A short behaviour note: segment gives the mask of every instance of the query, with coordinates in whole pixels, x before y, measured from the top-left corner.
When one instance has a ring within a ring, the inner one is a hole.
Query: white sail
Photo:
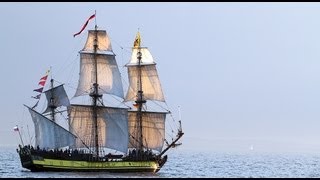
[[[70,132],[46,117],[32,109],[28,107],[30,113],[33,121],[34,122],[35,132],[35,145],[40,147],[41,148],[49,149],[54,148],[58,148],[62,147],[71,146],[75,143],[76,137],[76,136],[71,133]]]
[[[143,65],[145,66],[141,66],[141,73],[142,89],[145,101],[146,100],[156,100],[164,102],[165,101],[163,93],[158,75],[155,65]],[[139,78],[139,67],[137,66],[128,66],[129,85],[125,101],[132,101],[136,100],[136,96],[138,91],[138,85],[137,85]]]
[[[98,52],[101,51],[112,51],[112,48],[110,40],[105,30],[89,30],[88,33],[88,35],[86,43],[83,49],[83,51],[87,51],[92,52],[94,51],[94,39],[97,37],[97,43],[98,47],[97,47]],[[95,31],[96,33],[97,31],[97,36],[96,35]]]
[[[101,107],[97,107],[98,134],[99,146],[114,149],[123,152],[127,152],[128,146],[128,130],[127,109],[121,108]],[[75,105],[71,105],[68,109],[70,119],[69,120],[69,125],[71,132],[75,134],[79,137],[76,143],[75,147],[85,147],[81,141],[92,146],[94,145],[93,138],[94,125],[93,116],[93,106]]]
[[[120,72],[114,55],[102,54],[96,54],[97,68],[97,82],[99,86],[98,93],[101,94],[112,94],[122,98],[124,98],[123,88],[121,78]],[[74,97],[86,95],[90,94],[93,89],[93,85],[95,82],[96,74],[94,68],[95,65],[94,54],[88,53],[80,53],[80,77],[77,90]]]
[[[51,110],[50,106],[53,105],[55,107],[66,106],[66,107],[70,105],[70,102],[68,97],[62,84],[44,92],[46,96],[47,100],[47,107],[45,111],[42,113],[46,113],[51,111]],[[51,98],[53,98],[53,101],[51,105],[51,102]]]
[[[143,145],[144,147],[152,149],[160,152],[162,150],[165,136],[165,123],[166,113],[158,112],[142,112],[142,127]],[[130,111],[129,113],[128,111],[129,119],[129,124],[128,122],[130,138],[129,144],[129,148],[139,148],[139,141],[138,143],[139,136],[139,132],[138,134],[139,129],[137,119],[137,112],[135,111]]]

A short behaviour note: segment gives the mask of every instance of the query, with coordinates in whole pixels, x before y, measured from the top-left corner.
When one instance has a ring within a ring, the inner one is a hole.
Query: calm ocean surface
[[[164,166],[157,174],[147,173],[108,173],[94,172],[90,173],[68,172],[31,172],[21,167],[19,157],[14,148],[0,148],[0,177],[5,178],[15,177],[24,178],[93,178],[149,178],[161,178],[182,177],[180,178],[195,177],[197,178],[202,177],[216,177],[220,178],[227,177],[233,178],[240,177],[303,177],[320,177],[320,153],[316,155],[308,154],[295,154],[265,153],[247,152],[249,153],[222,153],[206,152],[198,153],[187,151],[180,151],[179,149],[169,152],[167,162]]]

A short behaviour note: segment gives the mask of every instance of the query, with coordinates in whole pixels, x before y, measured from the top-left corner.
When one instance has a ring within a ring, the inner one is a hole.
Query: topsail
[[[125,98],[125,101],[134,101],[136,98],[139,86],[138,88],[137,84],[142,83],[142,89],[145,101],[146,100],[155,100],[164,102],[165,101],[159,77],[157,72],[156,65],[150,52],[147,48],[133,48],[132,54],[130,62],[126,65],[128,69],[129,86],[128,89],[127,94]],[[140,65],[137,59],[137,53],[140,52],[141,54],[141,60]],[[140,75],[141,77],[141,82],[140,81]]]
[[[46,96],[47,102],[47,107],[45,111],[42,113],[45,113],[50,112],[52,108],[56,108],[62,106],[68,107],[70,104],[70,102],[67,95],[65,90],[63,86],[64,85],[61,85],[57,86],[44,92]]]

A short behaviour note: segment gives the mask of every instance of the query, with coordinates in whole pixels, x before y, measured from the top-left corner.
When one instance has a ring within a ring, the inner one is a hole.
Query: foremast
[[[50,67],[50,71],[47,71],[51,73],[50,84],[50,88],[46,91],[44,92],[46,96],[47,100],[47,107],[45,111],[41,114],[43,115],[47,113],[49,113],[50,119],[54,124],[58,124],[56,121],[56,116],[57,112],[56,109],[61,106],[63,106],[68,107],[70,104],[69,100],[65,91],[63,87],[63,84],[55,87],[54,84],[54,80],[52,77],[52,72]],[[52,135],[55,140],[54,141],[54,146],[59,148],[61,143],[59,142],[61,139],[62,138],[60,132],[59,134],[60,125],[57,126],[55,125],[50,128],[53,128],[53,133]],[[46,76],[41,79],[45,78],[46,81],[47,74]]]
[[[51,112],[51,117],[52,121],[56,122],[55,121],[55,110],[57,107],[54,103],[54,90],[53,92],[54,84],[53,85],[54,79],[53,81],[52,76],[50,80],[50,85],[51,87],[49,91],[50,91],[50,95],[51,95],[49,103],[49,107]]]
[[[35,130],[35,146],[40,148],[51,149],[55,149],[63,147],[72,145],[77,137],[66,129],[60,125],[56,122],[56,118],[55,116],[57,113],[56,109],[61,106],[68,107],[70,104],[69,99],[63,87],[63,84],[55,87],[53,83],[54,81],[52,76],[50,82],[51,82],[50,87],[47,91],[42,92],[44,86],[48,76],[49,70],[48,70],[45,76],[40,79],[39,85],[41,85],[40,92],[38,88],[36,92],[44,93],[47,101],[46,105],[46,109],[41,113],[34,109],[40,100],[38,100],[37,104],[31,108],[25,105],[29,110],[34,124]],[[40,99],[40,95],[38,95],[38,99]]]
[[[51,76],[50,83],[50,87],[49,92],[51,97],[50,98],[49,103],[48,101],[48,106],[51,112],[51,119],[54,123],[55,121],[55,110],[57,107],[54,102],[55,100],[53,88],[54,88],[54,81],[52,77],[52,74]],[[59,134],[55,134],[55,136],[59,137]],[[56,147],[57,146],[57,142],[55,142]],[[53,128],[56,129],[56,127]],[[52,72],[51,70],[50,72]],[[56,133],[56,130],[55,131]]]

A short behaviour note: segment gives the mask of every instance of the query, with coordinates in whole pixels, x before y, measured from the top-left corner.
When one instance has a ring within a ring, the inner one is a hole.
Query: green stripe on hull
[[[159,167],[158,163],[154,161],[111,161],[101,162],[79,161],[65,160],[45,159],[41,160],[32,160],[34,166],[39,170],[56,170],[77,171],[131,171],[129,172],[136,171],[141,171],[156,172],[156,171]]]

